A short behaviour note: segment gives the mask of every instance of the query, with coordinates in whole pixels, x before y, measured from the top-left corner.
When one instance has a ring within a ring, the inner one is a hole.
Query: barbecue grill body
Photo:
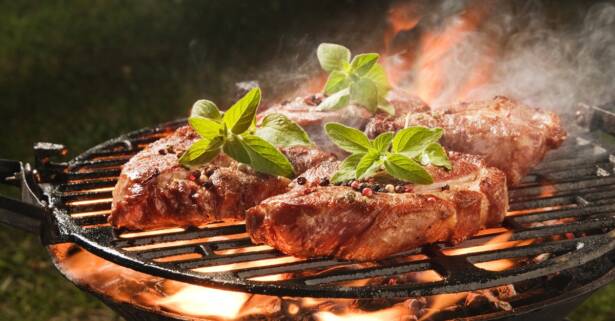
[[[165,124],[155,128],[136,131],[96,146],[69,162],[60,162],[66,150],[60,145],[40,144],[35,147],[35,168],[16,162],[3,161],[0,167],[3,180],[21,185],[25,204],[2,197],[0,205],[5,222],[31,231],[38,230],[44,244],[74,242],[100,257],[135,270],[169,279],[217,288],[271,295],[352,298],[399,298],[468,291],[512,283],[555,273],[590,262],[607,254],[615,248],[615,178],[596,176],[596,167],[612,166],[615,159],[608,151],[580,138],[566,150],[557,152],[573,155],[574,159],[556,158],[540,165],[536,174],[528,176],[520,188],[511,189],[511,210],[539,208],[564,204],[574,207],[506,218],[505,225],[513,229],[511,240],[547,237],[564,233],[582,233],[594,231],[588,235],[573,239],[457,256],[447,256],[441,251],[449,245],[438,244],[409,251],[398,256],[423,253],[430,258],[403,264],[380,262],[377,267],[335,272],[322,278],[317,277],[292,279],[281,282],[264,282],[250,281],[252,277],[313,269],[323,269],[346,265],[350,263],[325,258],[237,271],[204,273],[194,272],[195,268],[282,257],[282,253],[272,250],[226,255],[215,254],[215,250],[252,246],[248,238],[200,243],[140,251],[126,251],[122,248],[215,236],[230,236],[246,232],[244,224],[188,229],[183,231],[131,238],[121,238],[121,232],[106,225],[106,215],[73,216],[74,214],[109,210],[111,193],[108,189],[113,187],[119,174],[119,167],[147,144],[170,133],[186,122],[182,120]],[[373,285],[362,287],[336,286],[336,282],[359,279],[368,276],[391,276],[430,269],[437,271],[446,280],[424,283],[410,283],[394,285]],[[538,264],[530,264],[499,272],[492,272],[477,268],[474,264],[503,258],[531,256],[551,251],[560,255]],[[588,218],[567,224],[524,229],[523,224],[567,217]],[[155,258],[187,253],[202,254],[200,259],[160,263]],[[559,190],[549,198],[540,198],[541,182],[545,178]]]

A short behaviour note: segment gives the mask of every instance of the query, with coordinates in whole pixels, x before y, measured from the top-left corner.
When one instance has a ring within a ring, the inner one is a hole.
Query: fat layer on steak
[[[550,150],[559,147],[566,137],[566,133],[560,125],[560,118],[553,113],[529,107],[505,97],[496,97],[491,100],[471,102],[464,102],[431,110],[406,112],[393,117],[382,114],[377,115],[366,124],[365,131],[372,138],[385,131],[396,131],[409,126],[441,127],[445,130],[440,144],[451,150],[471,154],[483,156],[487,165],[500,169],[506,173],[510,185],[518,184],[525,175],[544,158],[545,154]]]
[[[360,261],[381,259],[396,253],[430,243],[442,241],[459,242],[483,228],[500,224],[504,217],[508,206],[506,176],[502,171],[485,165],[479,157],[465,154],[449,153],[454,170],[448,171],[438,167],[427,166],[435,182],[430,185],[413,185],[413,191],[404,193],[375,193],[371,196],[363,196],[361,192],[346,186],[317,186],[318,178],[329,176],[337,168],[338,162],[326,162],[302,174],[308,181],[303,185],[296,185],[290,192],[269,198],[247,211],[246,218],[247,229],[253,242],[268,244],[287,254],[302,257],[316,257],[327,256]]]
[[[179,164],[178,157],[200,137],[187,125],[178,129],[172,134],[153,143],[130,159],[123,167],[118,181],[113,192],[112,210],[108,220],[115,227],[138,230],[172,227],[198,226],[212,221],[225,220],[243,220],[246,210],[268,197],[288,191],[290,179],[256,173],[222,153],[210,163],[189,170]],[[325,160],[333,160],[333,155],[311,148],[296,146],[282,150],[294,166],[296,173],[301,173]]]

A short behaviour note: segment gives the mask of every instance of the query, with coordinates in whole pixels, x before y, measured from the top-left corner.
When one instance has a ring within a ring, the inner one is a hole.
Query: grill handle
[[[22,195],[22,199],[28,200],[41,206],[38,206],[18,200],[0,194],[0,223],[32,233],[40,235],[41,225],[44,213],[43,204],[39,201],[31,187],[36,185],[30,184],[33,180],[30,168],[28,164],[24,165],[21,161],[0,159],[0,183],[13,186],[21,187]]]

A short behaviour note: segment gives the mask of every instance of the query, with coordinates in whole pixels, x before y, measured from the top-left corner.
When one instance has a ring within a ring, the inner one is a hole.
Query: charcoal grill
[[[560,149],[551,153],[520,185],[510,190],[510,213],[503,225],[508,231],[498,229],[471,238],[462,245],[479,244],[501,233],[510,233],[510,241],[541,240],[531,244],[502,249],[481,251],[457,255],[446,255],[447,250],[455,248],[447,244],[436,244],[402,253],[382,261],[364,264],[327,258],[284,261],[285,255],[271,248],[254,248],[242,223],[227,224],[215,223],[196,228],[163,230],[154,232],[133,233],[112,228],[106,221],[111,205],[112,191],[123,163],[149,143],[167,135],[186,121],[180,120],[127,134],[94,147],[70,161],[61,161],[67,152],[63,145],[40,143],[35,146],[35,161],[33,165],[7,160],[0,161],[0,181],[21,187],[22,201],[0,197],[0,219],[5,223],[40,235],[44,245],[72,242],[105,259],[134,270],[169,279],[216,288],[271,295],[340,298],[399,298],[468,291],[518,282],[573,269],[612,255],[615,248],[615,157],[611,151],[596,144],[588,132],[577,129]],[[381,278],[427,270],[436,271],[442,280],[404,282],[359,286],[343,285],[349,281]],[[523,264],[501,271],[490,271],[476,267],[478,263],[504,259],[530,258],[547,252],[551,256],[543,261]],[[277,281],[264,281],[257,278],[285,273],[292,277]],[[228,265],[247,263],[264,260],[258,267],[237,267],[224,271]],[[613,261],[606,260],[607,264],[607,271],[613,270]],[[403,261],[408,256],[423,257],[417,260]]]

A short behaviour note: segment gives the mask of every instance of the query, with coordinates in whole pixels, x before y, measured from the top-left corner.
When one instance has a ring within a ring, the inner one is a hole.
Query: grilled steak
[[[304,128],[319,148],[323,150],[335,153],[340,156],[345,153],[332,143],[324,133],[323,126],[329,122],[339,122],[351,127],[363,129],[370,120],[372,116],[367,110],[356,105],[351,105],[343,109],[332,111],[318,111],[317,107],[325,97],[321,94],[318,94],[305,97],[299,97],[281,104],[272,106],[264,112],[259,115],[260,119],[270,113],[279,113],[284,115]],[[387,98],[396,109],[396,114],[403,114],[413,111],[428,111],[429,107],[422,101],[418,98],[410,95],[400,90],[391,90],[388,95]]]
[[[178,163],[178,158],[199,136],[188,126],[177,129],[172,135],[151,144],[132,158],[123,168],[113,193],[112,211],[108,221],[115,227],[139,230],[178,226],[197,226],[211,221],[243,219],[245,210],[257,204],[265,198],[288,191],[289,180],[283,177],[277,177],[255,173],[249,168],[222,154],[211,162],[195,169],[189,170]],[[299,146],[283,149],[298,174],[324,161],[332,159],[333,155],[318,150]]]
[[[509,184],[513,185],[519,183],[529,170],[540,162],[544,157],[547,151],[559,147],[567,135],[560,125],[560,121],[556,114],[528,107],[504,97],[497,97],[493,100],[465,103],[439,108],[435,111],[411,112],[392,117],[380,114],[370,120],[365,129],[367,134],[372,138],[385,131],[394,131],[410,126],[440,127],[444,129],[444,134],[441,141],[442,145],[451,150],[483,156],[487,165],[500,169],[506,173]]]
[[[441,241],[459,242],[485,227],[497,225],[503,220],[508,204],[508,200],[505,174],[498,169],[486,167],[479,157],[463,154],[449,153],[454,168],[451,172],[437,167],[427,166],[434,179],[434,184],[410,186],[415,190],[404,193],[375,193],[371,196],[364,196],[350,187],[342,186],[318,186],[314,183],[323,175],[330,175],[336,169],[338,162],[325,162],[301,175],[308,180],[304,185],[298,185],[289,192],[266,199],[258,205],[248,210],[246,217],[247,228],[252,240],[257,243],[265,243],[285,253],[301,257],[331,256],[351,260],[378,260],[393,254],[429,243]]]

